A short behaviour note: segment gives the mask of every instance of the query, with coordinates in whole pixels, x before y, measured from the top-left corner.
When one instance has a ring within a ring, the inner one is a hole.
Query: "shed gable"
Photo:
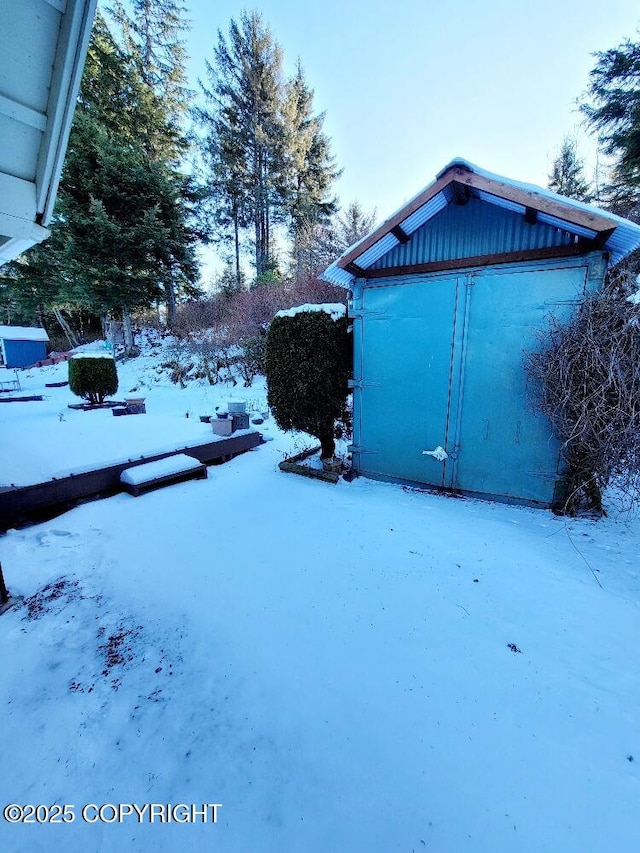
[[[613,265],[640,246],[640,226],[608,212],[535,186],[511,180],[482,170],[467,161],[457,158],[438,174],[434,181],[368,235],[355,243],[321,274],[324,280],[349,289],[357,280],[495,265],[573,257],[604,250]],[[494,215],[489,211],[492,205],[512,216]],[[433,220],[433,227],[423,227]],[[446,208],[453,209],[445,216]],[[469,206],[467,213],[460,211]]]
[[[371,266],[371,270],[396,268],[443,261],[573,245],[576,239],[574,235],[557,227],[540,221],[530,222],[520,214],[472,197],[463,204],[450,204],[415,231],[405,243],[397,244]]]

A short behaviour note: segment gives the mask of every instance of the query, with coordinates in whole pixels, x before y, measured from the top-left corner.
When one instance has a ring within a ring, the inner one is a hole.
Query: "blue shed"
[[[454,492],[540,506],[552,506],[562,486],[563,465],[558,442],[553,438],[549,422],[533,410],[523,367],[523,353],[537,344],[537,331],[547,327],[551,315],[566,321],[586,294],[601,288],[607,268],[640,246],[640,226],[601,210],[485,171],[457,158],[437,175],[436,180],[368,236],[354,245],[323,273],[323,279],[351,290],[349,311],[354,327],[354,420],[352,454],[354,468],[363,475]]]
[[[9,368],[27,367],[47,357],[47,344],[49,338],[44,328],[11,326],[0,326],[0,363]]]

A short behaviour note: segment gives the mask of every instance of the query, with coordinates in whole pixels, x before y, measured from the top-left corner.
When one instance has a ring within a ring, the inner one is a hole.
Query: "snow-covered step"
[[[177,454],[166,458],[128,468],[122,471],[120,479],[126,490],[132,495],[137,496],[143,492],[175,483],[193,479],[203,479],[207,477],[207,467],[198,460],[185,454]]]

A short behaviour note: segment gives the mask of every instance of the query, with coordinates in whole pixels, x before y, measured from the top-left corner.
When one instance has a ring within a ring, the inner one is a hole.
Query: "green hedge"
[[[348,381],[352,366],[351,340],[346,316],[334,321],[325,311],[303,311],[291,316],[276,316],[272,322],[267,335],[264,360],[268,391],[268,402],[278,426],[285,430],[301,430],[319,438],[322,448],[322,458],[330,458],[334,455],[336,422],[347,419],[346,402],[348,394]]]
[[[77,357],[69,360],[69,383],[71,391],[78,396],[86,399],[91,403],[102,403],[107,396],[115,394],[118,388],[118,380],[116,367],[114,359],[110,357],[89,358]]]

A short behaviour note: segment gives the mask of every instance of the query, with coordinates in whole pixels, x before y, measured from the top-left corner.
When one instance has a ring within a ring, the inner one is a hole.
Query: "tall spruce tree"
[[[187,150],[186,125],[193,93],[188,85],[186,69],[186,53],[183,35],[188,28],[185,5],[181,0],[130,0],[131,15],[128,14],[121,0],[116,0],[111,11],[122,35],[122,46],[137,68],[140,81],[144,88],[151,119],[141,140],[150,158],[162,162],[177,163]]]
[[[312,97],[300,67],[292,81],[285,83],[282,68],[282,53],[261,16],[254,12],[241,15],[240,22],[231,21],[227,38],[219,31],[212,62],[207,64],[208,85],[202,85],[207,105],[199,113],[206,132],[205,153],[209,169],[209,184],[215,219],[220,233],[233,240],[236,275],[240,281],[240,250],[242,233],[251,228],[256,278],[262,281],[277,265],[274,256],[274,225],[286,224],[295,242],[302,228],[329,216],[336,207],[330,192],[331,185],[339,173],[329,152],[329,142],[322,130],[323,116],[313,116]]]
[[[207,64],[208,86],[202,86],[207,103],[200,116],[207,126],[207,150],[211,171],[211,188],[223,213],[221,219],[233,222],[239,228],[251,222],[254,233],[253,237],[256,277],[260,278],[268,268],[272,252],[272,233],[274,222],[281,220],[284,198],[283,187],[285,167],[283,144],[284,132],[281,111],[283,86],[282,53],[259,13],[242,14],[239,24],[232,19],[229,28],[228,39],[219,31],[213,62]]]
[[[317,225],[325,225],[337,210],[337,199],[330,194],[332,186],[341,173],[331,154],[329,141],[322,129],[324,114],[313,115],[313,92],[307,85],[300,61],[298,61],[296,73],[286,86],[285,99],[286,156],[288,163],[288,206],[289,228],[293,243],[293,255],[297,278],[301,279],[308,270],[305,263],[307,236],[315,231]]]
[[[553,162],[548,182],[548,187],[555,192],[566,197],[581,201],[588,202],[593,198],[592,190],[584,174],[584,161],[579,157],[577,149],[577,140],[571,136],[566,135]]]
[[[116,0],[112,9],[112,15],[119,25],[123,48],[136,68],[141,86],[139,100],[144,106],[142,113],[148,120],[142,129],[139,139],[149,159],[157,163],[161,163],[174,170],[174,180],[185,189],[179,195],[177,203],[182,205],[184,218],[191,216],[189,189],[194,190],[193,180],[184,183],[177,167],[188,148],[186,125],[192,94],[187,84],[186,55],[183,36],[188,27],[184,3],[179,0],[130,0],[131,17],[120,0]],[[172,327],[175,321],[177,292],[181,286],[170,265],[164,271],[162,281],[167,309],[167,326]]]
[[[588,94],[589,100],[582,103],[581,108],[591,129],[596,132],[605,153],[615,158],[609,184],[606,190],[611,204],[623,213],[637,216],[640,205],[640,41],[633,42],[627,39],[617,47],[595,54],[597,61],[591,72]]]

